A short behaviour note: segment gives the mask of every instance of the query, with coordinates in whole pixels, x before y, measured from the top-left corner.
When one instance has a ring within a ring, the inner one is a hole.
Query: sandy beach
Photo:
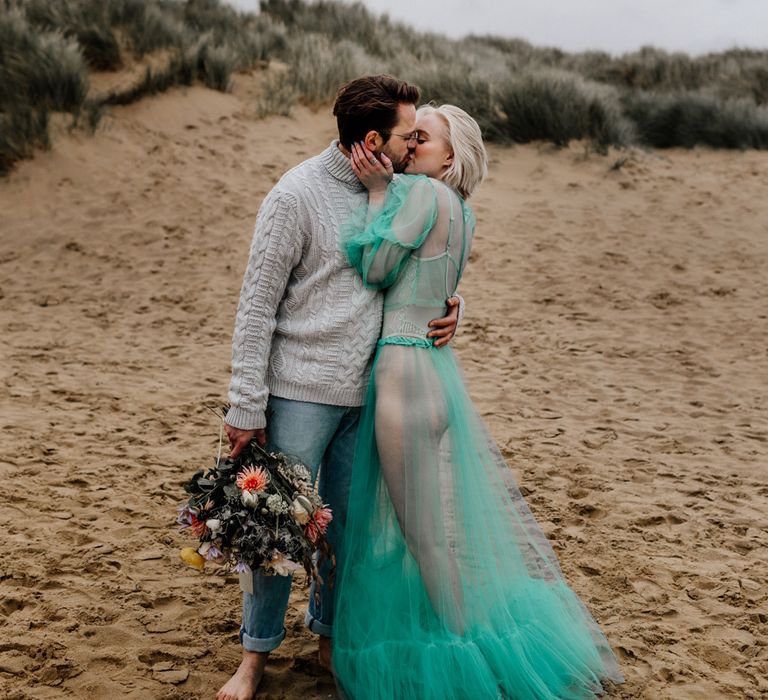
[[[619,655],[627,683],[606,693],[611,700],[759,700],[768,692],[768,153],[695,150],[595,153],[578,144],[559,150],[547,145],[491,147],[491,175],[471,201],[480,222],[471,263],[460,288],[468,310],[454,342],[474,398],[558,554],[569,583],[588,605]],[[254,104],[262,77],[239,74],[232,95],[194,86],[113,110],[92,137],[57,126],[52,150],[21,164],[0,186],[0,402],[3,554],[0,560],[0,698],[211,698],[239,664],[240,593],[235,578],[187,568],[177,551],[193,542],[173,524],[185,479],[215,456],[220,426],[210,409],[226,400],[232,324],[257,208],[284,170],[324,149],[335,134],[329,108],[257,121]],[[286,624],[289,637],[274,654],[257,699],[334,699],[334,684],[316,662],[316,639],[302,627],[307,590],[296,584]]]

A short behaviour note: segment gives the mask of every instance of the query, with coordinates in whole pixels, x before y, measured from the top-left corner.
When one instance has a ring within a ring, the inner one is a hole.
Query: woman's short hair
[[[438,106],[429,104],[421,107],[417,110],[417,119],[419,114],[438,114],[447,126],[448,143],[453,155],[453,161],[442,179],[447,184],[457,190],[464,199],[468,198],[488,173],[488,160],[479,125],[470,115],[458,107],[448,104]]]
[[[418,104],[420,97],[419,88],[387,75],[373,75],[355,79],[342,86],[338,91],[332,113],[336,117],[340,142],[347,148],[351,148],[353,143],[364,140],[366,134],[370,131],[380,132],[386,144],[389,137],[389,133],[398,121],[398,108],[400,104]]]

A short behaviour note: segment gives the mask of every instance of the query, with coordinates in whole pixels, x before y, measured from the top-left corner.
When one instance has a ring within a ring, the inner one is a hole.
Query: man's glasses
[[[413,132],[409,134],[401,134],[394,132],[380,132],[383,134],[390,136],[397,136],[402,139],[407,143],[418,141],[419,136],[418,131]]]

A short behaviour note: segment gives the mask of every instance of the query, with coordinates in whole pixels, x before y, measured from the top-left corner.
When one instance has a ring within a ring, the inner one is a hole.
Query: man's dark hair
[[[387,75],[377,75],[358,78],[347,83],[339,89],[333,109],[333,113],[337,120],[339,139],[347,149],[355,142],[362,141],[367,133],[372,130],[381,133],[385,143],[389,140],[389,132],[397,122],[398,116],[397,111],[400,104],[417,104],[421,96],[418,87]]]

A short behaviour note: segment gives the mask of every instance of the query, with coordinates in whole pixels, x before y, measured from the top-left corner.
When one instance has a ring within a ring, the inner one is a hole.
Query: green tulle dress
[[[426,338],[429,321],[442,315],[467,263],[475,223],[473,214],[456,192],[439,181],[420,176],[400,176],[390,185],[383,210],[351,225],[342,237],[343,250],[368,286],[386,290],[383,330],[359,427],[344,543],[339,559],[336,611],[333,635],[333,664],[341,694],[356,700],[454,700],[515,699],[583,700],[602,693],[601,680],[622,681],[616,659],[593,618],[564,580],[556,558],[515,484],[513,477],[469,398],[459,366],[450,347],[435,348]]]

